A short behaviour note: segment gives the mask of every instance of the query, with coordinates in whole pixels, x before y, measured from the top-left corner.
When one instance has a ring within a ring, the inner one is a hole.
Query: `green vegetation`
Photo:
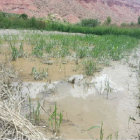
[[[12,46],[11,45],[12,56],[12,60],[15,61],[18,57],[18,51],[16,47]]]
[[[34,123],[38,125],[39,125],[40,119],[40,104],[38,100],[36,109],[33,108],[33,113]]]
[[[32,105],[32,102],[30,96],[29,99],[29,115],[26,115],[27,118],[33,123],[37,125],[39,125],[40,121],[40,110],[41,106],[39,101],[37,101],[37,105],[35,109]]]
[[[42,56],[46,53],[53,57],[59,57],[71,55],[75,52],[77,57],[80,58],[84,58],[88,57],[97,58],[101,60],[103,60],[106,58],[110,58],[114,60],[118,60],[124,57],[124,52],[127,52],[137,46],[138,42],[138,39],[132,37],[126,36],[105,35],[104,36],[88,35],[81,36],[79,35],[66,35],[54,34],[48,35],[34,34],[36,35],[31,34],[33,35],[28,35],[27,38],[29,39],[29,43],[30,43],[36,46],[33,49],[33,54],[38,57],[38,56]],[[37,51],[34,50],[38,49],[37,50]]]
[[[14,14],[5,13],[1,12],[0,15],[0,28],[8,29],[10,28],[14,29],[12,28],[17,29],[17,28],[24,29],[45,29],[45,22],[41,20],[37,19],[33,17],[31,18],[27,18],[29,17],[25,14],[20,15]]]
[[[109,94],[111,94],[113,89],[111,88],[109,79],[106,79],[105,83],[105,87],[104,91],[106,92],[107,98],[108,99],[109,98]]]
[[[53,131],[54,133],[58,133],[61,125],[62,123],[63,118],[63,114],[60,112],[59,114],[58,111],[56,103],[55,106],[53,113],[50,115],[49,120],[50,123]]]
[[[99,19],[85,19],[81,20],[81,22],[79,24],[79,25],[84,26],[90,27],[94,27],[100,24],[101,23],[97,20]]]
[[[42,106],[41,105],[38,99],[36,107],[34,107],[30,97],[29,98],[29,114],[26,114],[26,118],[30,120],[33,124],[38,125],[39,125],[41,121],[43,121],[41,118],[40,112],[41,112],[41,109],[43,109],[42,111],[45,111],[45,113],[49,113],[47,112],[46,112]],[[54,110],[51,115],[50,114],[48,120],[49,128],[50,126],[53,132],[54,133],[58,134],[60,132],[60,128],[62,124],[63,119],[63,115],[62,112],[58,112],[58,109],[56,104],[55,103]]]
[[[106,25],[110,25],[111,23],[111,17],[107,17],[107,19],[106,19],[104,24]]]
[[[115,134],[111,134],[109,135],[105,138],[104,134],[103,123],[102,121],[101,126],[93,126],[91,127],[87,130],[85,131],[91,131],[93,129],[100,128],[99,133],[99,139],[96,140],[112,140],[113,139],[118,140],[118,130]],[[94,138],[93,137],[93,139],[94,139]]]
[[[121,35],[120,36],[114,35],[101,35],[103,36],[95,35],[80,35],[58,34],[44,34],[34,33],[34,32],[30,34],[26,33],[22,35],[22,41],[15,42],[19,39],[17,35],[7,35],[3,36],[3,40],[6,41],[10,41],[11,48],[12,60],[15,60],[19,58],[24,56],[23,46],[28,44],[32,49],[29,53],[28,51],[28,56],[37,57],[39,58],[42,63],[46,64],[48,63],[48,59],[46,58],[64,58],[69,57],[76,61],[74,62],[76,63],[78,59],[80,65],[83,69],[85,74],[90,75],[95,74],[93,73],[97,71],[97,65],[98,67],[100,63],[105,65],[109,64],[109,61],[112,60],[116,61],[119,60],[128,55],[129,51],[130,51],[138,45],[139,41],[139,39],[133,37]],[[32,74],[35,80],[41,80],[47,77],[47,71],[45,70],[38,70],[35,68],[32,69]],[[20,42],[20,46],[16,46],[16,44],[19,44]]]
[[[92,60],[86,60],[84,63],[84,67],[86,75],[90,75],[88,76],[93,75],[93,73],[95,73],[97,69],[96,62],[95,64],[94,60],[90,59]]]
[[[46,27],[46,30],[58,31],[67,32],[79,33],[88,34],[105,35],[126,35],[135,37],[140,38],[140,28],[138,27],[133,27],[135,28],[130,27],[126,27],[110,26],[105,26],[105,25],[93,27],[85,27],[77,25],[68,24],[64,24],[59,22],[49,22]]]
[[[78,24],[72,24],[64,22],[65,23],[63,23],[59,21],[49,20],[49,19],[45,21],[44,19],[36,19],[35,17],[27,18],[29,17],[25,14],[20,15],[4,13],[2,11],[0,14],[0,28],[9,29],[7,28],[22,29],[36,29],[52,31],[70,32],[77,33],[89,34],[104,35],[126,35],[135,37],[140,38],[140,29],[138,25],[133,27],[132,26],[122,27],[110,25],[111,23],[111,18],[109,17],[108,16],[105,22],[105,25],[99,25],[100,22],[96,19],[87,19],[83,20]],[[109,25],[111,26],[108,26]]]
[[[47,78],[48,75],[47,70],[43,69],[42,72],[40,69],[38,72],[34,66],[32,69],[32,72],[31,73],[34,78],[34,80],[42,80],[46,78]]]
[[[28,15],[24,14],[22,14],[18,17],[25,19],[23,20],[27,20],[28,19]]]
[[[23,45],[21,41],[20,48],[18,49],[16,48],[14,43],[10,42],[10,45],[12,57],[12,61],[14,61],[18,58],[20,58],[24,56],[24,54]]]
[[[140,15],[138,18],[138,24],[140,24]]]

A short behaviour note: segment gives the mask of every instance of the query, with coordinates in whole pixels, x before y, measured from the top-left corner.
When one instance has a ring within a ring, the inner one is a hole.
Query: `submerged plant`
[[[39,125],[40,119],[40,102],[38,101],[36,109],[34,111],[34,107],[33,110],[33,116],[35,124]]]
[[[108,100],[109,96],[109,95],[112,91],[112,89],[110,85],[109,79],[106,79],[105,83],[105,87],[104,91],[106,92],[107,98]]]
[[[104,135],[103,130],[103,122],[101,123],[100,132],[100,140],[103,140]]]
[[[99,133],[99,139],[96,140],[103,140],[104,138],[104,134],[103,123],[102,121],[101,126],[92,126],[88,129],[85,131],[89,131],[96,128],[100,128]],[[118,130],[116,133],[108,135],[106,138],[106,140],[112,140],[114,135],[115,140],[118,140]]]
[[[44,80],[42,79],[47,78],[48,74],[47,70],[45,69],[44,68],[41,72],[41,70],[37,71],[38,70],[34,67],[33,66],[32,71],[31,73],[35,80]]]
[[[37,125],[39,125],[40,119],[40,106],[41,108],[40,103],[38,100],[36,108],[32,107],[32,104],[30,96],[29,98],[29,115],[27,115],[27,118],[29,118],[29,120],[33,123]]]

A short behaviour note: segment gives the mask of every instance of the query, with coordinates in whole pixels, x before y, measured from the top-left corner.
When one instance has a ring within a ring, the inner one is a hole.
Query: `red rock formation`
[[[128,22],[137,22],[138,15],[139,17],[140,15],[140,0],[0,0],[0,10],[6,12],[19,13],[25,13],[29,15],[30,16],[34,16],[32,15],[39,17],[47,16],[49,13],[53,14],[57,14],[58,16],[63,18],[69,21],[70,22],[74,23],[79,21],[79,19],[88,18],[97,18],[102,21],[104,21],[108,15],[109,16],[111,17],[113,22],[115,23]]]
[[[20,14],[22,13],[26,13],[30,15],[34,15],[32,13],[33,11],[37,11],[37,9],[35,5],[33,4],[32,0],[0,0],[0,10],[6,12],[16,13]]]

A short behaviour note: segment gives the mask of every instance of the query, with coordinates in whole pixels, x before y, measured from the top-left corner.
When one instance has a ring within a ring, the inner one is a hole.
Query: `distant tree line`
[[[64,22],[56,20],[51,20],[50,18],[44,19],[43,18],[41,19],[33,17],[29,17],[25,14],[17,15],[19,14],[13,14],[0,12],[0,28],[7,29],[31,29],[44,30],[55,31],[68,32],[79,33],[90,34],[103,35],[107,34],[120,35],[127,35],[135,37],[140,38],[140,16],[138,19],[138,23],[136,24],[132,23],[128,24],[124,23],[120,26],[118,26],[110,23],[112,22],[111,17],[107,17],[105,21],[101,24],[101,22],[97,19],[84,19],[79,22],[80,23],[75,24],[71,24],[67,22]]]
[[[0,28],[6,28],[4,29],[11,28],[25,28],[29,29],[27,28],[38,29],[45,29],[46,25],[45,27],[45,22],[41,20],[39,20],[34,17],[29,18],[26,14],[22,14],[20,15],[16,14],[12,14],[1,12],[0,13]]]

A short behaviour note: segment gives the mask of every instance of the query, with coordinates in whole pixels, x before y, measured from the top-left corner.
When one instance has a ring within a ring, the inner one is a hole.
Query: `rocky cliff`
[[[22,14],[20,13],[25,13],[31,16],[43,17],[48,15],[49,14],[54,14],[61,18],[65,19],[70,22],[74,23],[79,21],[80,19],[87,18],[97,18],[102,21],[104,21],[108,15],[109,16],[111,17],[113,22],[115,23],[130,22],[137,22],[138,15],[139,17],[140,15],[140,1],[138,0],[0,0],[0,10],[6,12],[17,13]]]

